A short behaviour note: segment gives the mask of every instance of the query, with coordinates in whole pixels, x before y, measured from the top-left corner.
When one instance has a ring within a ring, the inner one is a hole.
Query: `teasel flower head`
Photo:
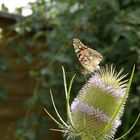
[[[115,68],[111,65],[112,66],[101,67],[100,70],[93,74],[91,77],[85,84],[79,92],[74,100],[71,104],[71,106],[69,106],[69,101],[72,84],[75,75],[72,79],[69,87],[67,91],[67,87],[65,73],[64,68],[62,68],[63,70],[64,83],[66,96],[67,118],[67,123],[65,123],[59,115],[54,104],[53,98],[52,96],[52,100],[54,107],[54,108],[61,122],[61,124],[57,121],[45,110],[52,119],[57,123],[61,130],[57,130],[63,132],[64,136],[67,136],[67,139],[72,139],[72,140],[77,137],[81,137],[82,140],[110,140],[114,139],[114,136],[117,129],[121,124],[121,118],[123,114],[124,110],[124,106],[126,102],[128,96],[128,92],[131,84],[134,71],[134,68],[129,81],[129,84],[125,74],[124,76],[122,73],[123,71],[116,72]]]
[[[74,128],[79,132],[81,132],[82,137],[87,137],[87,139],[92,140],[97,139],[101,140],[108,139],[108,140],[113,138],[116,131],[116,130],[120,124],[121,126],[121,121],[120,119],[122,115],[124,110],[124,106],[125,102],[124,103],[116,117],[114,119],[109,129],[105,133],[101,134],[101,133],[105,128],[109,122],[113,115],[115,110],[118,108],[125,94],[127,87],[127,80],[123,79],[127,76],[125,75],[121,75],[122,73],[122,69],[118,74],[113,67],[114,66],[107,66],[104,68],[102,68],[89,79],[79,92],[79,93],[72,103],[71,105],[71,109],[73,124]]]

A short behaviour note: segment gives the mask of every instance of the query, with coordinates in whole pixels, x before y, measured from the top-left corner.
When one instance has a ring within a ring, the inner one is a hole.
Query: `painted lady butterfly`
[[[100,69],[99,65],[100,61],[104,58],[103,57],[101,54],[85,45],[78,39],[74,38],[76,39],[73,39],[73,45],[78,58],[79,58],[79,60],[81,63],[84,69],[83,73],[85,74],[89,74],[94,72],[96,70]]]

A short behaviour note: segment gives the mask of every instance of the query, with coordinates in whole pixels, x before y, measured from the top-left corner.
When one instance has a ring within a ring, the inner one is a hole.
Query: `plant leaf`
[[[114,140],[119,140],[123,138],[129,133],[130,133],[130,132],[134,127],[138,121],[140,117],[140,113],[139,113],[134,123],[127,132],[120,137]]]
[[[67,117],[71,125],[73,126],[72,118],[71,117],[70,106],[69,102],[71,90],[74,79],[76,75],[77,74],[74,74],[70,82],[68,90],[68,94],[66,100],[67,113]]]
[[[63,124],[63,125],[67,127],[67,124],[65,123],[60,115],[57,110],[54,100],[52,93],[52,91],[50,89],[51,98],[53,106],[58,118],[59,118],[59,119]]]
[[[64,67],[62,65],[63,76],[64,86],[66,99],[67,100],[68,93],[67,88],[66,78],[65,71]]]
[[[45,111],[54,122],[63,128],[64,126],[55,119],[48,111],[44,108]]]

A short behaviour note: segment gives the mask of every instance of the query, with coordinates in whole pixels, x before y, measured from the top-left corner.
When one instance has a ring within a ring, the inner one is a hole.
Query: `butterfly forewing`
[[[73,39],[73,44],[76,54],[79,59],[79,60],[84,68],[84,72],[85,74],[89,74],[93,72],[95,71],[93,70],[98,70],[100,68],[99,65],[100,61],[104,58],[103,57],[101,54],[94,50],[90,48],[85,45],[78,39]]]

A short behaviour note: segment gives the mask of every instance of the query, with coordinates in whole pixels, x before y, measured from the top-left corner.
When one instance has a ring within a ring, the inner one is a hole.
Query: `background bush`
[[[15,137],[19,139],[39,140],[43,140],[42,135],[48,135],[49,140],[51,140],[51,133],[48,128],[52,126],[57,127],[50,120],[47,115],[44,118],[35,111],[36,107],[42,109],[45,105],[50,111],[52,108],[49,95],[49,88],[53,88],[56,103],[61,113],[65,118],[64,88],[63,90],[62,72],[61,67],[63,64],[67,72],[67,81],[75,72],[77,74],[72,93],[75,97],[85,80],[80,71],[80,66],[72,45],[72,39],[76,37],[83,41],[84,43],[102,53],[104,57],[104,59],[101,65],[110,64],[114,64],[119,69],[123,67],[124,69],[124,73],[130,73],[134,64],[136,65],[136,69],[130,94],[122,120],[122,124],[117,133],[116,137],[120,136],[130,128],[140,111],[140,38],[140,4],[139,0],[111,0],[113,1],[105,0],[92,0],[88,1],[84,0],[79,0],[75,1],[71,0],[52,0],[48,1],[42,0],[38,0],[34,3],[29,4],[33,12],[32,15],[19,22],[14,26],[10,27],[9,30],[13,30],[17,33],[15,36],[11,36],[8,40],[8,46],[14,48],[18,56],[17,61],[21,63],[23,60],[33,64],[35,55],[44,61],[37,63],[37,68],[33,68],[29,69],[29,75],[35,79],[40,88],[37,89],[37,94],[33,94],[33,96],[26,101],[25,106],[30,110],[28,116],[22,120],[19,120],[17,124],[17,128]],[[127,140],[140,139],[140,120],[132,131],[125,139]],[[30,47],[39,48],[39,51],[32,53],[28,50]],[[32,38],[25,38],[27,33],[32,33]],[[17,8],[17,13],[22,13],[22,8]],[[21,41],[17,45],[16,40],[18,37]],[[0,61],[4,66],[5,57]],[[6,70],[1,67],[1,73],[6,71],[8,68]],[[5,98],[0,94],[0,97]]]

